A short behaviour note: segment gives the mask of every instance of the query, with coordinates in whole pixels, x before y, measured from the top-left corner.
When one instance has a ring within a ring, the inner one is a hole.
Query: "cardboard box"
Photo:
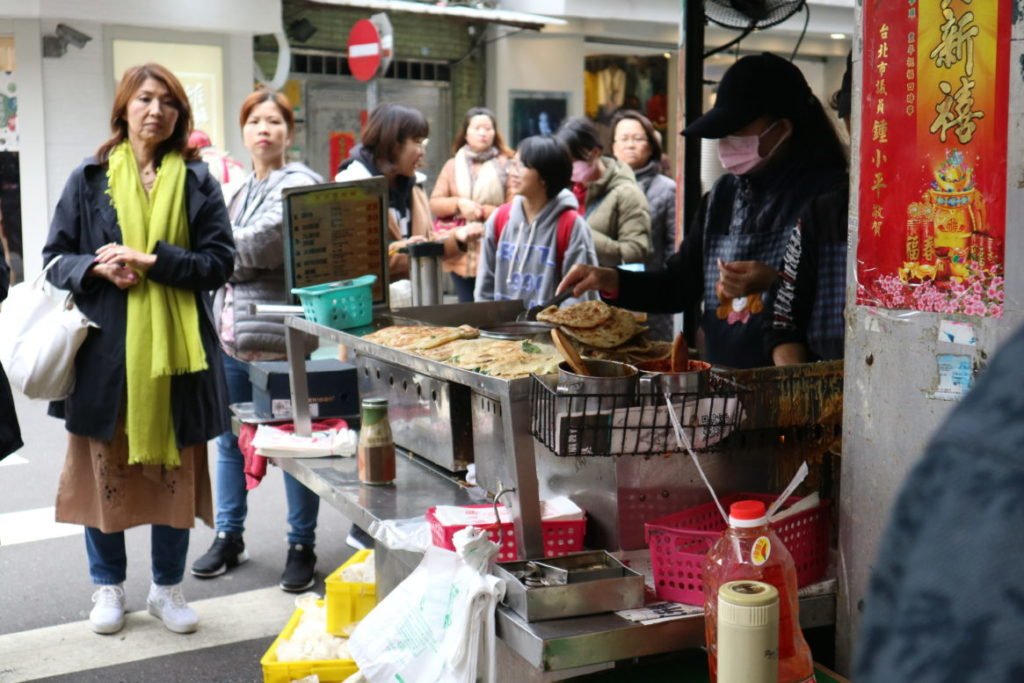
[[[359,414],[359,397],[357,375],[355,366],[335,359],[306,360],[311,418],[318,418],[350,416]],[[250,378],[253,388],[253,405],[256,416],[262,418],[292,418],[288,369],[288,363],[284,361],[263,362],[255,362],[250,365]]]

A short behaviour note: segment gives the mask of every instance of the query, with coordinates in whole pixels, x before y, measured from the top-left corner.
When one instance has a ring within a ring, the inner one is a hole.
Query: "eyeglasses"
[[[519,159],[514,158],[508,162],[508,172],[514,174],[518,175],[522,173],[526,167],[524,165]]]
[[[624,144],[633,143],[639,145],[646,143],[649,140],[644,136],[635,136],[633,137],[618,137],[614,138],[614,142],[620,144]]]

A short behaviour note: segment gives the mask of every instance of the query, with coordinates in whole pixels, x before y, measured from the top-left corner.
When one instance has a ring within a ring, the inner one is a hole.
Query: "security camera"
[[[83,48],[92,38],[92,37],[65,24],[59,23],[56,27],[55,34],[67,43],[73,45],[78,48]]]

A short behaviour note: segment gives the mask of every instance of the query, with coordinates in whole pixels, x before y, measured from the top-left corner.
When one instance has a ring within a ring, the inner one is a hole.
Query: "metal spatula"
[[[536,321],[538,313],[551,306],[557,306],[572,296],[573,288],[569,288],[547,301],[532,307],[517,316],[516,320],[520,322],[525,321]]]

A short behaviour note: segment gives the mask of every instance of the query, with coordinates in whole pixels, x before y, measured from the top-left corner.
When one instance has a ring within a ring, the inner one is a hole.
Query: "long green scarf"
[[[181,464],[175,437],[171,403],[171,376],[205,370],[208,362],[200,338],[197,306],[194,292],[163,285],[142,276],[139,283],[127,290],[127,313],[125,349],[127,396],[125,425],[129,447],[129,464],[160,465],[173,469]],[[153,253],[159,240],[188,250],[190,243],[185,201],[186,167],[180,154],[172,152],[164,156],[150,194],[145,193],[131,146],[126,140],[111,152],[108,162],[108,191],[120,225],[124,245],[143,253]]]

